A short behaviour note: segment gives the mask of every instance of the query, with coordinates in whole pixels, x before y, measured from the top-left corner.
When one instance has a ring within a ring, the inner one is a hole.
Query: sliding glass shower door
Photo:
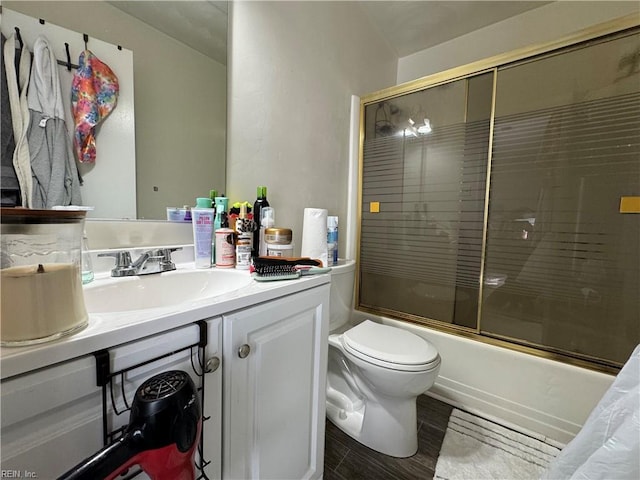
[[[364,103],[364,138],[362,146],[362,202],[359,261],[358,302],[359,309],[422,323],[451,331],[607,366],[622,365],[640,338],[640,36],[636,29],[488,69]]]

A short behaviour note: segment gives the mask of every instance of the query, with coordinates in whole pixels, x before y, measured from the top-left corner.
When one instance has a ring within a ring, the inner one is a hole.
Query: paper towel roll
[[[326,209],[310,208],[305,208],[304,213],[302,238],[301,249],[301,256],[322,260],[323,266],[327,266],[327,218],[328,212]]]

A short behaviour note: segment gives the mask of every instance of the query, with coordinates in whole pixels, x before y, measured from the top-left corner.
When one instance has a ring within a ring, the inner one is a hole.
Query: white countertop
[[[225,294],[183,303],[167,307],[121,312],[89,314],[88,326],[77,333],[49,342],[21,347],[0,347],[0,378],[4,379],[74,358],[90,354],[96,351],[183,326],[196,321],[211,318],[325,284],[330,282],[330,274],[304,276],[295,280],[260,282],[253,280],[246,287]],[[192,264],[178,265],[179,270],[193,268]],[[96,282],[104,281],[98,278]],[[238,271],[232,271],[237,275]]]

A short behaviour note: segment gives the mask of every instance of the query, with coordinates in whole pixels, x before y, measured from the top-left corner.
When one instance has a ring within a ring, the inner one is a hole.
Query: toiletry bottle
[[[220,228],[224,228],[224,217],[227,211],[228,207],[228,198],[223,196],[219,197],[215,197],[215,204],[216,214],[214,227],[216,231]]]
[[[231,228],[223,227],[216,230],[215,234],[216,248],[216,268],[233,268],[235,264],[235,238],[236,234]]]
[[[212,265],[212,253],[211,248],[213,239],[214,221],[214,208],[213,210],[210,198],[201,197],[196,199],[196,205],[191,211],[193,229],[195,266],[197,268],[210,268]]]
[[[91,255],[88,246],[88,241],[86,231],[83,231],[82,241],[81,246],[81,254],[82,264],[81,268],[82,284],[87,284],[94,280],[94,273],[92,265]]]
[[[258,256],[267,256],[267,244],[265,238],[265,232],[267,228],[271,228],[275,226],[275,211],[273,207],[264,207],[261,211],[261,216],[259,224],[260,225],[259,229],[257,233],[259,238],[259,245]]]
[[[338,216],[327,216],[327,247],[328,251],[327,260],[327,266],[333,266],[337,265],[338,261]]]
[[[247,206],[243,203],[240,208],[239,218],[236,221],[236,231],[237,235],[236,240],[236,269],[249,269],[251,257],[253,238],[252,228],[254,221],[247,218]]]
[[[215,229],[216,231],[215,224],[215,220],[217,217],[217,206],[215,203],[215,198],[217,195],[217,190],[216,190],[211,189],[209,193],[209,197],[212,203],[212,207],[214,208],[214,232],[212,240],[212,265],[215,265]]]
[[[267,200],[267,186],[257,186],[257,198],[254,204],[253,213],[253,217],[257,224],[258,231],[260,231],[261,212],[263,208],[271,206]],[[253,249],[252,253],[255,257],[259,255],[259,235],[255,235],[253,241]]]

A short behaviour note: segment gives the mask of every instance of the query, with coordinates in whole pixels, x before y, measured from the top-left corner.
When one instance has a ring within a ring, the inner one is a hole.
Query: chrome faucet
[[[161,248],[159,249],[154,249],[143,252],[133,263],[131,260],[131,254],[127,251],[118,251],[98,254],[99,257],[114,257],[116,260],[116,266],[111,271],[111,277],[120,277],[152,274],[175,270],[176,267],[171,258],[171,253],[182,248]]]

